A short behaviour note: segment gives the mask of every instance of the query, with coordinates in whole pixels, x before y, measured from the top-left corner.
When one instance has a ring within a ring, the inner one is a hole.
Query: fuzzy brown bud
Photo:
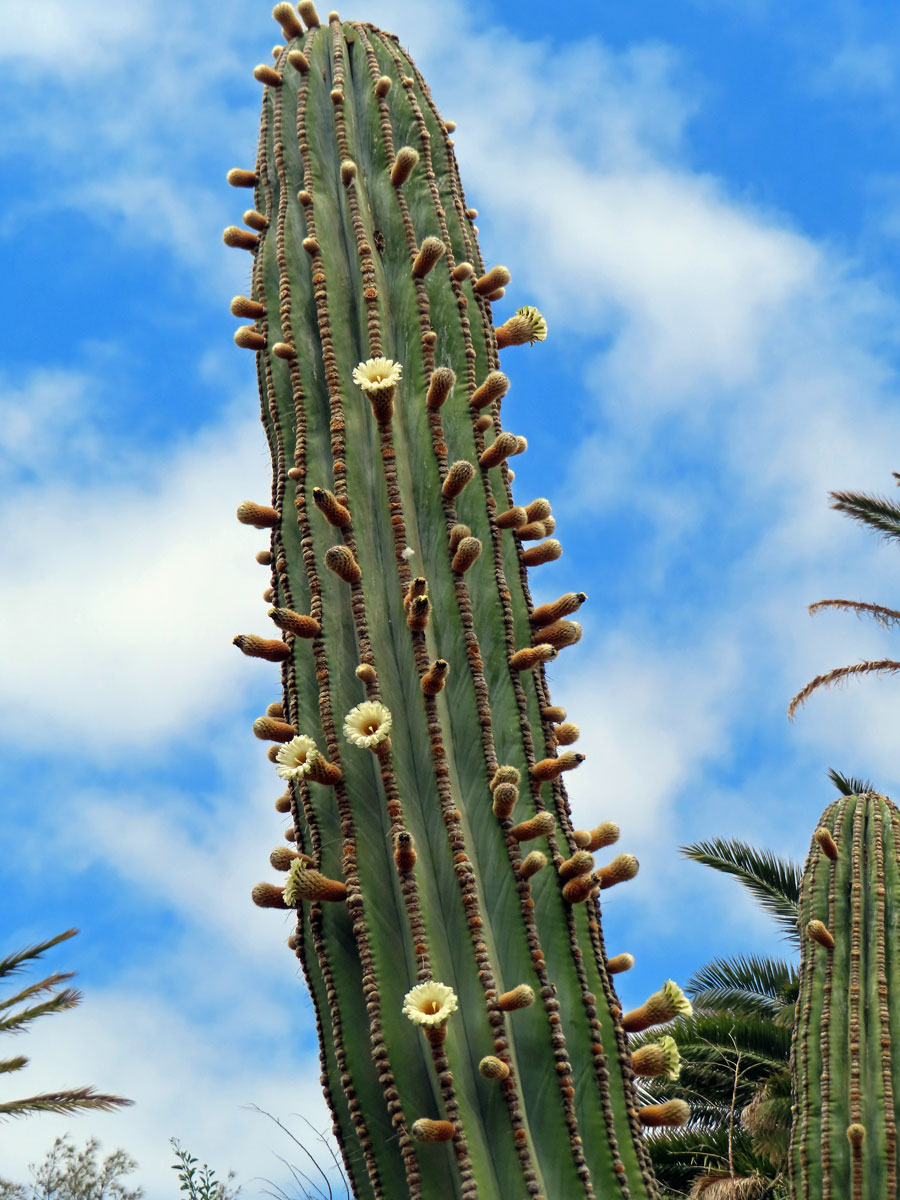
[[[426,404],[430,411],[437,411],[448,399],[456,382],[456,374],[450,367],[438,367],[432,374],[426,398]]]
[[[314,487],[312,493],[314,503],[333,527],[345,528],[351,524],[351,516],[349,510],[337,498],[331,491],[318,487]]]
[[[252,326],[240,326],[235,332],[233,340],[236,346],[256,351],[263,350],[266,348],[266,337]]]
[[[530,774],[533,779],[541,781],[551,780],[559,777],[562,772],[573,769],[583,762],[585,755],[568,752],[555,758],[548,758],[540,760],[530,768]]]
[[[560,863],[558,870],[560,880],[567,881],[576,877],[588,874],[593,870],[594,864],[593,857],[588,851],[578,850],[568,859]]]
[[[347,546],[342,545],[331,547],[325,554],[325,565],[342,579],[351,584],[357,584],[361,578],[361,570],[354,556]]]
[[[517,534],[522,541],[538,540],[548,535],[544,522],[540,521],[531,521],[517,529]]]
[[[416,577],[410,581],[404,599],[404,607],[407,613],[413,600],[417,597],[426,595],[427,589],[427,580],[423,577]]]
[[[609,974],[618,974],[632,969],[635,961],[633,956],[629,953],[623,952],[608,959],[607,964],[607,969]]]
[[[302,74],[307,74],[310,68],[309,62],[305,54],[300,49],[293,49],[288,54],[288,60],[289,64]]]
[[[406,830],[401,830],[394,837],[394,859],[399,873],[404,874],[413,870],[417,856],[412,837]]]
[[[522,861],[519,868],[519,875],[524,879],[529,879],[546,866],[548,860],[546,855],[540,851],[531,851]]]
[[[520,506],[513,506],[496,518],[497,525],[502,529],[518,529],[525,525],[527,521],[526,513],[524,508]]]
[[[583,633],[582,627],[579,623],[566,620],[562,620],[551,625],[542,627],[535,631],[533,635],[533,642],[548,644],[558,650],[574,644],[580,641]]]
[[[342,184],[346,187],[350,185],[357,175],[357,164],[350,159],[346,159],[341,162],[340,172]]]
[[[386,97],[392,86],[392,79],[388,76],[382,75],[377,80],[374,86],[374,90],[377,97],[382,98]]]
[[[422,677],[421,685],[424,695],[436,696],[444,687],[449,671],[449,665],[446,660],[438,659],[432,665],[429,671]]]
[[[580,729],[575,723],[567,722],[553,727],[553,735],[557,744],[563,746],[574,744],[580,736]]]
[[[288,871],[295,860],[311,864],[314,860],[307,854],[293,850],[286,846],[278,846],[272,850],[269,860],[272,867],[277,870]]]
[[[519,798],[519,789],[514,783],[502,783],[493,788],[493,811],[496,816],[504,819],[510,817]]]
[[[242,219],[247,226],[256,231],[264,231],[268,226],[269,222],[267,217],[262,213],[255,209],[248,209],[243,214]]]
[[[533,988],[526,984],[521,984],[516,987],[500,995],[496,1002],[497,1008],[503,1011],[514,1011],[531,1006],[534,1002],[535,996]]]
[[[521,649],[511,656],[508,664],[512,670],[518,671],[533,670],[544,662],[550,661],[556,657],[557,653],[556,649],[548,644],[538,644],[538,645]]]
[[[300,0],[297,6],[300,15],[308,28],[313,28],[320,25],[320,20],[313,0]]]
[[[511,281],[511,274],[505,266],[497,265],[480,278],[472,285],[477,294],[487,296],[506,286]]]
[[[412,1136],[417,1140],[423,1142],[440,1142],[452,1140],[455,1135],[455,1127],[450,1121],[442,1120],[434,1120],[427,1118],[420,1118],[413,1122],[411,1129]]]
[[[236,187],[241,187],[250,188],[255,187],[258,182],[258,176],[255,171],[238,168],[233,168],[228,171],[226,178],[229,185]]]
[[[589,875],[580,875],[566,882],[562,889],[563,899],[570,904],[582,903],[590,897],[596,886]]]
[[[308,615],[296,613],[292,610],[283,608],[270,608],[267,614],[279,628],[302,638],[315,638],[321,633],[321,625],[316,619]]]
[[[473,394],[470,402],[472,409],[482,409],[502,399],[506,394],[509,388],[509,379],[503,372],[496,370],[490,372],[484,381]]]
[[[451,272],[451,278],[458,283],[474,276],[475,272],[474,268],[470,262],[462,261],[455,266]]]
[[[821,945],[829,950],[833,950],[835,946],[835,940],[833,936],[826,926],[822,921],[813,919],[808,922],[806,928],[807,936],[813,941]]]
[[[496,768],[489,784],[489,786],[493,792],[500,784],[507,783],[518,785],[521,779],[521,773],[515,766],[509,765],[501,765]]]
[[[237,518],[240,523],[253,526],[260,529],[275,527],[280,523],[280,514],[276,509],[249,501],[244,501],[238,507],[236,511]]]
[[[820,827],[815,831],[813,836],[823,854],[831,860],[836,861],[839,855],[838,847],[830,831],[824,827]]]
[[[493,468],[498,466],[511,454],[515,453],[517,445],[517,440],[514,434],[507,432],[501,432],[490,445],[480,454],[479,463],[484,468]]]
[[[442,495],[448,499],[454,498],[461,494],[466,485],[471,481],[475,474],[475,468],[473,464],[465,460],[458,460],[451,465],[442,485]]]
[[[412,277],[417,278],[422,278],[430,272],[446,252],[445,243],[439,238],[431,236],[424,239],[418,251],[412,267]]]
[[[541,716],[546,720],[552,723],[558,723],[566,721],[566,710],[560,706],[551,706],[542,707],[541,712]]]
[[[451,564],[452,571],[459,574],[466,573],[482,553],[482,543],[477,537],[465,537],[460,542],[455,551]]]
[[[638,874],[639,866],[637,858],[629,854],[622,854],[613,859],[610,863],[598,868],[592,876],[603,890],[617,884],[634,878]]]
[[[555,829],[555,818],[552,813],[545,811],[538,813],[533,817],[514,826],[511,831],[512,836],[519,842],[530,840],[550,834]]]
[[[603,847],[614,844],[620,838],[620,828],[618,824],[611,821],[601,823],[589,831],[583,830],[576,830],[573,835],[574,841],[579,848],[595,851]]]
[[[402,186],[409,178],[419,159],[419,154],[415,149],[409,146],[404,146],[396,154],[391,170],[390,178],[392,184],[396,187]]]
[[[686,1101],[679,1099],[673,1099],[661,1104],[645,1106],[637,1110],[640,1123],[646,1127],[677,1127],[685,1125],[690,1118],[690,1107]]]
[[[471,528],[466,524],[458,523],[451,527],[448,537],[449,549],[453,554],[463,539],[472,536]]]
[[[431,604],[427,595],[417,596],[411,600],[407,616],[407,625],[411,630],[421,632],[427,627],[431,608]]]
[[[265,307],[258,302],[247,297],[239,295],[234,297],[231,302],[230,309],[232,315],[240,318],[256,320],[265,316],[266,312]]]
[[[242,653],[250,657],[256,657],[275,662],[281,662],[290,657],[291,651],[288,644],[282,641],[266,639],[253,635],[237,635],[233,640],[233,644],[239,648]]]
[[[256,719],[253,724],[253,733],[258,739],[281,743],[290,741],[297,735],[297,731],[291,724],[269,716],[264,716]]]
[[[587,595],[582,592],[570,592],[559,597],[556,601],[540,606],[533,611],[531,618],[532,625],[538,627],[553,624],[559,620],[576,612],[587,599]]]
[[[287,361],[293,360],[296,356],[296,350],[291,344],[283,342],[275,342],[272,347],[272,354],[278,358]]]
[[[550,539],[523,551],[522,557],[526,566],[535,566],[558,559],[562,553],[562,548],[560,542],[554,539]]]
[[[501,1081],[509,1077],[510,1073],[510,1069],[508,1065],[500,1059],[493,1055],[482,1058],[479,1064],[478,1070],[482,1076],[488,1079]]]
[[[304,30],[291,3],[287,0],[283,0],[274,6],[272,13],[273,18],[281,25],[285,39],[289,40],[303,36]]]
[[[265,908],[288,909],[283,894],[283,888],[269,883],[259,883],[251,890],[251,898],[257,906]]]
[[[282,75],[276,70],[268,64],[259,64],[254,68],[253,75],[256,80],[268,86],[275,87],[280,87],[282,84]]]

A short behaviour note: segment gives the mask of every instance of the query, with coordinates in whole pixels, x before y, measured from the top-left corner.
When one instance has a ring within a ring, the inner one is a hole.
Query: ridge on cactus
[[[685,1121],[686,1106],[640,1112],[621,1009],[604,948],[597,895],[638,870],[632,855],[597,868],[591,853],[619,837],[611,819],[590,832],[574,830],[563,778],[585,755],[560,749],[578,739],[578,729],[550,699],[544,665],[581,638],[581,626],[566,620],[587,598],[576,590],[535,611],[528,574],[562,554],[549,499],[515,505],[508,459],[527,450],[526,438],[502,429],[501,409],[515,381],[501,369],[498,349],[543,341],[548,325],[531,304],[495,332],[490,304],[515,284],[508,269],[483,258],[448,133],[425,82],[395,36],[331,12],[324,22],[310,0],[275,7],[286,45],[255,75],[263,86],[258,158],[229,174],[229,183],[253,189],[253,206],[224,240],[253,256],[251,293],[231,303],[243,325],[235,342],[256,355],[262,420],[273,463],[272,496],[240,505],[239,520],[271,539],[256,559],[269,570],[268,613],[282,639],[238,635],[241,651],[280,664],[282,697],[256,728],[288,789],[275,805],[289,814],[294,854],[272,856],[288,880],[256,885],[256,904],[297,915],[288,943],[302,966],[318,1023],[322,1083],[354,1196],[361,1200],[598,1200],[658,1197],[641,1126]]]

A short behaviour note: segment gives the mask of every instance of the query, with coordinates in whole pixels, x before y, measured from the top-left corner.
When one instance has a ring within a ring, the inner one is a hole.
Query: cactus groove
[[[841,798],[825,811],[814,834],[803,878],[800,905],[800,930],[804,934],[792,1055],[795,1102],[791,1149],[791,1176],[795,1200],[897,1200],[898,1160],[897,1122],[900,1097],[900,906],[900,811],[886,798],[871,793]]]
[[[574,830],[561,772],[578,767],[581,754],[556,751],[579,733],[550,702],[543,664],[579,639],[580,626],[564,621],[587,597],[571,592],[533,618],[526,566],[558,558],[561,545],[551,538],[523,551],[517,525],[536,538],[555,530],[548,501],[515,507],[507,459],[525,449],[524,440],[500,428],[500,406],[510,384],[500,367],[490,305],[509,283],[509,272],[482,259],[449,136],[418,70],[393,35],[331,14],[325,23],[304,0],[302,28],[290,4],[274,9],[288,40],[271,67],[255,72],[264,87],[257,163],[229,175],[235,187],[254,187],[248,230],[226,231],[226,242],[253,254],[251,295],[231,304],[245,324],[234,340],[257,355],[262,419],[274,465],[271,503],[241,505],[239,520],[270,532],[269,637],[239,635],[238,648],[282,663],[282,698],[255,727],[288,785],[275,808],[289,811],[296,855],[274,854],[272,863],[290,871],[285,897],[270,882],[255,893],[262,906],[296,907],[297,926],[290,939],[312,996],[320,1042],[321,1078],[353,1192],[366,1200],[649,1198],[657,1195],[642,1134],[627,1046],[600,930],[599,889],[636,872],[636,859],[605,873],[591,855],[610,838]],[[530,307],[503,335],[507,346],[542,340],[547,326]]]

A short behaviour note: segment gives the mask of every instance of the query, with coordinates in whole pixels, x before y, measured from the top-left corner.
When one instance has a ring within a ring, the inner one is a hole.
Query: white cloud
[[[269,578],[252,556],[266,544],[264,535],[237,524],[233,512],[244,498],[269,496],[263,432],[254,421],[240,421],[202,432],[165,456],[131,454],[131,478],[91,488],[73,480],[51,478],[44,487],[18,491],[2,506],[7,552],[0,576],[0,607],[8,615],[0,696],[5,736],[26,747],[46,744],[47,681],[52,680],[55,706],[67,716],[53,731],[59,745],[113,758],[189,732],[193,739],[223,708],[233,711],[245,689],[264,674],[230,644],[236,632],[266,631],[265,604],[259,597]]]

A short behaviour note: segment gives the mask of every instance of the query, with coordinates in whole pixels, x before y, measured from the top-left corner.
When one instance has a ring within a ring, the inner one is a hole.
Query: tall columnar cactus
[[[796,1200],[896,1200],[898,1192],[898,1154],[897,1125],[900,1114],[900,868],[900,811],[886,798],[871,793],[840,798],[825,811],[815,832],[803,879],[800,906],[800,930],[805,931],[792,1055],[795,1101],[791,1151],[791,1174]]]
[[[507,460],[525,449],[524,439],[500,428],[500,404],[510,384],[499,368],[498,347],[542,340],[547,328],[537,310],[527,307],[495,331],[490,308],[510,280],[506,267],[484,268],[448,134],[419,72],[393,35],[331,15],[324,25],[309,0],[274,8],[287,42],[254,74],[265,85],[257,164],[229,174],[230,183],[253,189],[254,205],[224,239],[253,253],[252,294],[234,299],[233,313],[248,320],[234,340],[257,353],[263,420],[275,468],[271,504],[242,503],[238,519],[271,532],[271,547],[256,556],[272,570],[266,597],[276,636],[235,638],[241,651],[281,663],[283,695],[253,726],[288,785],[275,807],[292,818],[287,841],[270,859],[288,878],[253,889],[257,904],[298,911],[290,943],[305,971],[320,1031],[322,1081],[356,1197],[598,1198],[655,1196],[620,1010],[610,975],[631,965],[630,955],[605,958],[597,895],[638,870],[629,854],[599,866],[592,855],[619,837],[612,821],[592,831],[574,831],[561,776],[584,757],[570,748],[579,732],[549,698],[543,665],[581,636],[573,616],[586,597],[574,591],[534,611],[526,571],[561,554],[548,501],[514,504]],[[681,993],[670,984],[651,1006],[649,1024],[674,1017]],[[644,1112],[647,1124],[679,1123],[684,1112]]]

